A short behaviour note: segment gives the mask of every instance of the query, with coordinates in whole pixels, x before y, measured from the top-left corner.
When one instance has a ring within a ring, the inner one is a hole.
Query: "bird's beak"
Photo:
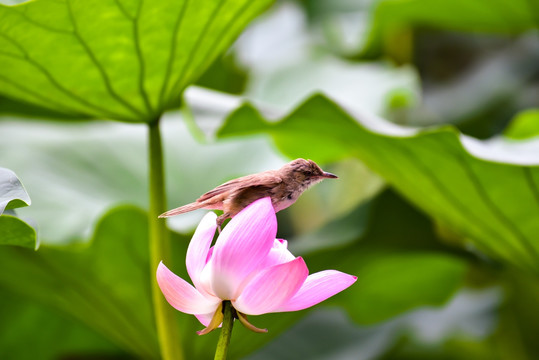
[[[327,178],[338,178],[338,176],[334,174],[327,172],[323,172],[323,173],[322,177]]]

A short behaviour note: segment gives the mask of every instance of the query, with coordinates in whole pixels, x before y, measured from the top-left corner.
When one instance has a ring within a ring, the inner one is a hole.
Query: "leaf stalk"
[[[163,156],[160,128],[160,119],[148,123],[149,131],[149,186],[150,202],[148,219],[149,225],[150,269],[152,296],[154,312],[162,359],[167,360],[183,360],[184,356],[180,346],[179,332],[175,321],[176,317],[173,308],[167,303],[158,286],[155,273],[160,261],[170,262],[168,258],[170,253],[170,243],[168,230],[165,221],[158,219],[158,215],[166,210]]]

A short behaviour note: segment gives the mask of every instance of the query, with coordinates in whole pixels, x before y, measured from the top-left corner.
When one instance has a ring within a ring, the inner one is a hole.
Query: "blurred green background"
[[[294,206],[278,214],[279,236],[288,240],[293,254],[304,257],[311,272],[333,268],[359,276],[356,285],[314,308],[295,313],[272,314],[251,318],[254,325],[269,328],[269,334],[254,334],[236,325],[232,338],[230,359],[514,359],[538,359],[539,299],[539,3],[534,0],[459,1],[425,0],[313,0],[274,2],[253,20],[229,17],[225,4],[210,14],[200,11],[199,17],[224,17],[237,27],[220,35],[196,28],[197,18],[192,17],[193,34],[204,33],[194,44],[183,38],[189,60],[166,102],[154,96],[151,80],[146,81],[148,109],[169,109],[162,122],[168,205],[172,208],[192,201],[204,192],[231,178],[278,167],[296,157],[312,158],[340,179],[324,182],[307,191]],[[11,172],[0,173],[0,180],[19,190],[15,195],[0,197],[7,209],[0,219],[0,359],[72,359],[159,358],[159,351],[151,307],[146,210],[148,206],[146,127],[128,112],[103,102],[122,122],[109,122],[103,109],[95,113],[40,86],[40,78],[11,61],[18,48],[10,39],[17,31],[0,25],[0,108],[0,167],[13,170],[31,198],[31,206],[18,209],[29,202]],[[32,11],[0,9],[0,21],[21,21],[21,39],[39,44],[37,30],[55,26],[54,1],[36,0]],[[186,359],[212,358],[218,334],[196,335],[201,326],[193,316],[176,313]],[[183,259],[190,237],[204,210],[168,219],[173,238],[173,270],[187,279]],[[122,77],[145,79],[140,69],[127,63],[115,70],[119,80],[112,79],[112,88],[141,109],[144,96],[122,93]],[[52,68],[76,53],[60,54],[43,47],[44,65]],[[92,73],[70,74],[65,71],[65,84],[78,83],[91,85]],[[40,17],[51,22],[33,27],[23,22]],[[85,12],[81,2],[72,1],[90,21],[100,15]],[[127,16],[136,2],[123,1]],[[40,96],[55,98],[66,109]],[[13,85],[15,76],[22,79],[18,88]],[[96,38],[106,43],[106,34]],[[156,45],[155,58],[162,54]]]

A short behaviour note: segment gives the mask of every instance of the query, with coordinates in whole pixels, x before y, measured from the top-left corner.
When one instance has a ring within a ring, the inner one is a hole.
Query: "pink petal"
[[[353,284],[357,279],[357,277],[334,270],[327,270],[309,275],[301,288],[290,300],[279,306],[276,312],[295,311],[304,309],[313,306],[347,288]]]
[[[161,262],[158,267],[156,276],[160,288],[169,304],[180,311],[189,314],[202,314],[214,311],[222,300],[216,298],[211,298],[203,296],[198,290],[184,280],[173,273]]]
[[[288,301],[300,288],[305,281],[308,275],[308,269],[303,259],[299,257],[292,261],[267,268],[258,273],[247,285],[241,294],[233,304],[236,309],[243,313],[251,315],[257,315],[271,312],[281,304]]]
[[[250,274],[244,281],[243,284],[247,284],[256,276],[258,272],[266,268],[280,264],[292,261],[296,258],[287,248],[287,241],[282,239],[274,239],[273,245],[265,259],[259,264],[257,269]]]
[[[296,258],[287,248],[287,241],[282,239],[275,239],[272,247],[263,264],[263,268],[272,266],[292,261]]]
[[[210,212],[202,219],[193,236],[189,245],[186,256],[186,264],[187,270],[192,281],[196,288],[200,291],[205,291],[200,283],[200,275],[207,261],[211,243],[215,234],[215,231],[217,227],[215,213]]]
[[[254,202],[240,212],[229,222],[220,235],[214,248],[211,260],[212,264],[212,271],[211,280],[213,293],[224,300],[233,299],[239,294],[244,281],[258,266],[265,258],[271,249],[277,230],[277,223],[273,206],[270,198],[263,198]]]

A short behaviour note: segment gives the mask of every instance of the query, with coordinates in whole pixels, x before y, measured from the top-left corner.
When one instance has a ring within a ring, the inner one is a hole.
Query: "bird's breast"
[[[291,192],[283,197],[274,202],[273,205],[276,213],[294,204],[297,199],[297,196],[294,196]]]

